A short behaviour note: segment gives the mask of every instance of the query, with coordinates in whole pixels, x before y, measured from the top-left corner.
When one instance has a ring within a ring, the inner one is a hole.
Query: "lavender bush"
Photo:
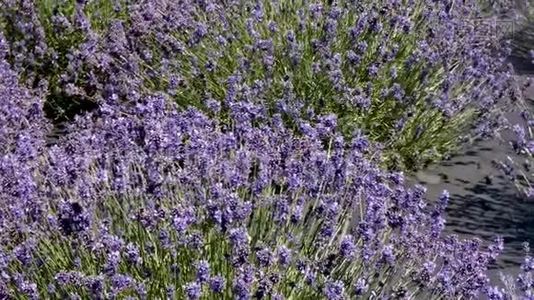
[[[393,298],[422,299],[477,298],[485,294],[495,299],[507,299],[505,291],[491,286],[485,272],[502,248],[502,239],[485,249],[479,240],[465,240],[443,234],[443,213],[448,200],[447,192],[433,205],[426,204],[423,187],[405,188],[402,174],[381,171],[377,166],[379,152],[361,133],[355,132],[352,139],[345,140],[332,116],[321,116],[312,123],[302,120],[298,122],[303,134],[297,134],[286,126],[278,114],[271,118],[264,106],[242,101],[232,103],[227,122],[210,118],[193,108],[180,112],[164,94],[144,94],[138,103],[116,105],[113,97],[99,100],[103,103],[100,109],[77,119],[57,146],[45,147],[43,135],[49,127],[42,115],[42,89],[31,91],[17,84],[17,75],[2,61],[0,93],[4,108],[0,138],[5,142],[1,159],[0,220],[0,298],[15,299],[113,299],[117,298],[150,299],[316,299]],[[512,291],[528,294],[533,285],[528,282]]]
[[[504,246],[500,237],[491,245],[443,233],[447,192],[431,205],[424,197],[424,188],[405,186],[402,173],[383,171],[379,165],[402,155],[404,162],[426,157],[418,150],[433,149],[442,154],[452,143],[451,136],[469,124],[477,127],[473,135],[485,134],[493,127],[495,102],[506,90],[508,77],[501,60],[491,61],[495,44],[477,45],[489,36],[476,34],[467,23],[470,4],[429,2],[339,3],[263,2],[251,3],[139,1],[134,4],[104,1],[33,1],[2,1],[0,42],[0,299],[369,299],[501,299],[532,298],[532,259],[527,255],[522,274],[514,281],[504,276],[505,288],[494,286],[485,272]],[[56,144],[47,143],[52,122],[45,117],[46,103],[68,99],[97,102],[92,111],[76,116]]]
[[[46,80],[49,84],[49,91],[45,105],[45,111],[48,117],[56,121],[60,121],[71,118],[74,114],[93,109],[96,105],[94,95],[99,92],[100,86],[106,82],[106,76],[99,70],[106,64],[103,51],[98,58],[88,57],[94,49],[96,43],[106,31],[112,19],[118,19],[123,16],[122,12],[114,10],[111,1],[93,1],[85,5],[85,1],[43,1],[0,1],[0,28],[8,44],[6,58],[20,75],[20,80],[30,87],[34,87],[42,80]]]
[[[508,78],[499,28],[476,25],[481,15],[475,1],[365,1],[361,2],[293,1],[138,1],[132,4],[108,0],[86,1],[68,1],[62,6],[53,1],[2,1],[4,26],[9,43],[8,59],[31,84],[44,77],[50,84],[52,92],[47,103],[97,103],[98,96],[116,95],[117,101],[137,101],[140,90],[163,91],[183,107],[193,105],[206,111],[220,106],[219,117],[225,121],[230,108],[228,103],[242,100],[263,105],[271,114],[280,113],[289,127],[298,128],[297,119],[332,113],[336,114],[343,134],[348,139],[355,128],[360,128],[374,141],[381,142],[385,147],[383,156],[387,167],[412,169],[440,157],[466,140],[493,132],[497,113],[496,102],[506,95]],[[61,104],[54,115],[61,115]]]

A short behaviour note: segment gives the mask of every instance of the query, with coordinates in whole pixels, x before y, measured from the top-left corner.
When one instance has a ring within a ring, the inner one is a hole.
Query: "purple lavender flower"
[[[356,45],[357,50],[361,53],[365,53],[366,49],[367,51],[368,45],[365,41],[362,41],[360,42]]]
[[[222,293],[225,288],[225,282],[224,278],[218,275],[210,278],[209,283],[210,289],[215,293]]]
[[[347,53],[347,58],[350,63],[354,66],[358,66],[361,61],[361,56],[355,53],[354,51],[350,50]]]
[[[359,278],[356,282],[355,287],[354,285],[355,293],[355,294],[359,296],[364,295],[367,291],[369,287],[367,280],[363,279],[364,278]]]
[[[140,255],[138,247],[134,244],[130,243],[126,246],[125,252],[124,253],[128,262],[135,265],[140,264],[142,261],[142,259]]]
[[[67,203],[63,205],[58,217],[59,224],[65,234],[75,234],[83,231],[87,229],[89,225],[89,220],[88,215],[84,214],[83,209],[79,203],[74,202],[72,203]]]
[[[278,262],[282,267],[286,267],[291,263],[291,259],[292,257],[290,249],[284,246],[281,246],[277,248]]]
[[[244,300],[250,299],[251,298],[250,293],[250,285],[242,279],[236,279],[238,280],[234,280],[234,282],[232,290],[234,294],[235,299]]]
[[[210,276],[210,268],[209,263],[205,260],[200,260],[202,261],[197,262],[196,269],[197,267],[197,281],[201,283],[206,282],[209,280]]]
[[[117,251],[113,251],[109,253],[108,253],[105,259],[106,262],[103,267],[103,272],[107,275],[111,276],[115,275],[118,271],[119,265],[121,259],[120,254],[121,253]]]
[[[391,245],[386,245],[382,251],[382,259],[388,264],[393,265],[395,262],[395,256],[394,251]]]
[[[243,228],[235,228],[230,230],[230,240],[233,246],[237,248],[241,247],[248,244],[248,240],[249,238],[247,233],[245,229]]]
[[[184,288],[185,290],[185,294],[188,300],[195,300],[200,299],[202,292],[200,283],[196,282],[190,282],[192,283],[188,283]]]
[[[271,33],[276,33],[278,28],[277,24],[275,23],[277,22],[275,22],[271,20],[270,22],[269,20],[268,28]]]
[[[85,287],[89,290],[90,294],[97,297],[102,295],[104,291],[105,287],[105,278],[102,276],[89,276],[85,278],[84,283]]]
[[[502,300],[506,299],[504,295],[503,290],[497,287],[489,287],[486,293],[487,293],[488,299],[495,300]]]
[[[344,236],[342,240],[340,246],[340,253],[343,257],[348,259],[352,259],[356,253],[356,247],[354,243],[354,238],[351,236]]]
[[[327,299],[332,300],[338,300],[343,299],[345,298],[344,293],[344,289],[345,291],[344,285],[341,281],[337,281],[333,282],[334,281],[330,281],[325,284],[324,291],[324,295]]]
[[[394,83],[391,89],[391,94],[395,100],[400,101],[402,101],[405,94],[405,93],[401,86],[397,83]]]
[[[268,267],[273,263],[274,259],[272,252],[267,248],[264,248],[256,252],[256,256],[258,260],[260,267]]]
[[[130,277],[126,275],[116,274],[111,279],[111,283],[112,289],[115,294],[117,294],[126,289],[131,288],[134,284],[134,280]]]
[[[375,77],[377,76],[379,71],[379,67],[375,64],[372,64],[368,69],[368,73],[370,77]]]

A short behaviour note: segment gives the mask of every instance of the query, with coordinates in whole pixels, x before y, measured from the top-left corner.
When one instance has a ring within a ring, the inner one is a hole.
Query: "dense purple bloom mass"
[[[17,155],[18,166],[31,166],[24,185],[33,187],[32,194],[16,193],[4,188],[1,192],[2,205],[1,240],[6,258],[0,267],[7,281],[0,286],[0,292],[6,295],[31,295],[38,291],[54,297],[72,288],[88,295],[116,295],[135,293],[141,297],[165,297],[168,285],[178,298],[197,299],[208,293],[224,293],[240,299],[296,295],[342,299],[373,294],[396,295],[401,292],[395,281],[419,298],[440,294],[449,297],[475,298],[484,293],[495,294],[495,290],[486,289],[488,282],[485,272],[499,246],[484,250],[479,242],[443,235],[433,226],[436,216],[443,211],[447,196],[443,196],[435,209],[428,206],[421,187],[406,188],[400,176],[382,171],[366,154],[379,151],[358,132],[352,141],[346,141],[337,131],[336,118],[321,116],[310,124],[311,135],[299,135],[267,115],[260,105],[243,102],[229,116],[231,125],[211,119],[194,109],[181,111],[161,94],[145,94],[138,103],[107,105],[95,112],[79,118],[56,146],[37,147],[34,155],[28,156],[14,142],[6,155]],[[13,82],[8,86],[2,84],[3,99],[14,109],[23,109],[28,102],[19,100],[27,91]],[[19,178],[11,173],[1,173],[3,183]],[[42,145],[44,136],[31,136],[31,145]],[[18,262],[28,266],[22,274],[14,267]],[[3,83],[15,74],[5,70]],[[65,251],[72,253],[59,260],[53,259]],[[17,141],[17,136],[4,134],[2,138]],[[30,123],[46,129],[46,121]]]
[[[43,299],[70,298],[110,299],[132,297],[143,299],[254,299],[352,299],[356,297],[476,299],[485,295],[495,298],[508,293],[491,285],[485,271],[502,249],[502,239],[487,247],[477,240],[465,240],[442,233],[447,193],[433,206],[424,197],[424,187],[404,185],[402,174],[383,171],[379,166],[383,154],[379,146],[345,122],[347,115],[314,108],[331,105],[351,111],[370,128],[383,126],[369,123],[379,110],[404,113],[403,105],[422,104],[417,96],[442,96],[444,102],[432,105],[434,114],[406,113],[406,125],[419,118],[418,130],[408,129],[407,136],[423,137],[433,129],[419,126],[434,119],[479,105],[465,99],[480,99],[502,90],[507,78],[487,58],[489,50],[474,46],[479,38],[461,21],[469,5],[457,3],[457,10],[446,12],[443,1],[424,1],[414,9],[390,0],[385,7],[319,3],[302,5],[287,24],[273,16],[286,16],[284,2],[246,2],[243,8],[238,1],[142,1],[128,6],[128,23],[118,17],[103,25],[87,16],[93,7],[85,1],[76,1],[71,9],[56,9],[50,27],[41,26],[36,5],[24,0],[0,2],[1,15],[16,18],[6,27],[17,33],[0,39],[0,299]],[[58,96],[91,99],[100,105],[93,111],[76,117],[56,143],[46,143],[51,126],[43,115],[45,99]],[[421,42],[403,47],[393,46],[420,25],[413,12],[433,26]],[[527,256],[516,290],[532,295],[532,259]],[[467,95],[459,96],[459,80],[473,84]],[[448,77],[426,85],[438,73],[449,69]],[[385,80],[379,76],[392,73],[408,81]],[[72,50],[55,46],[72,41],[78,42]],[[59,31],[64,38],[48,40],[44,37]],[[462,52],[462,65],[449,51]],[[373,43],[362,43],[364,36],[372,37]],[[69,11],[74,12],[73,18],[61,17]],[[103,36],[94,27],[105,27]],[[204,110],[179,104],[194,104]]]
[[[386,144],[386,162],[394,167],[417,167],[421,163],[438,158],[459,143],[458,135],[490,135],[496,125],[496,103],[507,96],[510,78],[505,59],[508,47],[499,42],[500,28],[477,28],[472,21],[484,18],[476,0],[458,1],[386,1],[358,3],[351,1],[295,1],[287,4],[279,1],[170,1],[143,0],[127,4],[120,1],[100,0],[102,7],[116,7],[113,11],[99,10],[98,4],[82,1],[69,4],[52,3],[44,16],[39,6],[27,0],[1,2],[0,17],[9,33],[2,51],[24,81],[34,84],[45,78],[50,83],[49,108],[61,114],[59,101],[66,101],[64,111],[78,101],[92,107],[102,96],[110,101],[138,101],[143,90],[164,92],[182,106],[192,105],[223,117],[234,104],[244,99],[289,117],[305,117],[308,109],[320,114],[336,113],[343,124],[343,134],[350,137],[353,128],[364,128],[370,139]],[[459,132],[467,125],[477,125],[473,132]],[[426,128],[415,130],[422,123]]]

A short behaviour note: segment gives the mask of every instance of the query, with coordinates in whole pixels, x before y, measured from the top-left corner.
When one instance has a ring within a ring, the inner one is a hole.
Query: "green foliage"
[[[31,265],[24,265],[18,260],[11,260],[9,267],[10,272],[25,274],[25,279],[37,284],[41,295],[54,296],[54,299],[63,299],[74,293],[84,299],[93,299],[89,288],[80,280],[78,285],[60,285],[57,274],[74,270],[87,279],[101,275],[112,253],[107,245],[98,244],[106,239],[104,235],[119,237],[125,245],[131,243],[138,247],[141,263],[135,264],[127,261],[124,250],[116,253],[121,257],[117,274],[126,274],[137,283],[118,294],[118,300],[130,296],[140,296],[144,299],[167,299],[166,290],[171,287],[180,300],[186,284],[196,280],[195,261],[208,260],[211,274],[221,274],[227,283],[233,281],[235,269],[230,259],[232,251],[226,234],[210,222],[204,222],[188,229],[188,235],[197,231],[204,241],[200,249],[193,249],[184,243],[183,235],[175,230],[170,220],[149,227],[134,219],[132,213],[142,212],[147,200],[128,197],[108,198],[99,205],[100,209],[92,214],[93,226],[89,231],[79,235],[67,235],[52,227],[40,235],[39,240],[28,239],[35,243]],[[319,248],[314,245],[320,239],[319,230],[324,221],[314,217],[307,218],[305,222],[294,224],[288,219],[285,226],[276,225],[277,230],[273,230],[272,219],[273,207],[257,207],[249,220],[250,249],[265,246],[275,249],[282,245],[296,251],[291,254],[295,258],[310,258],[320,261],[339,256],[339,243],[348,231],[351,223],[351,213],[344,211],[335,227],[336,233],[327,247]],[[298,270],[298,264],[293,263],[284,267],[274,263],[267,272],[282,275],[273,290],[277,290],[289,299],[319,299],[324,296],[321,292],[307,284],[304,274]],[[416,270],[411,266],[398,271],[391,267],[378,268],[370,290],[380,290],[384,287],[379,284],[392,280],[404,282],[404,288],[411,287],[413,293],[422,293],[431,297],[415,283],[401,278]],[[338,258],[329,276],[341,279],[345,282],[355,284],[364,267],[363,256],[354,259]],[[164,198],[159,202],[161,211],[168,213],[182,205],[185,200],[178,191],[175,199]],[[226,284],[223,294],[210,292],[207,286],[203,286],[204,296],[200,299],[232,299],[232,285]],[[169,244],[164,243],[157,233],[163,231],[169,234]],[[106,280],[103,289],[107,291],[112,290],[110,280]],[[140,284],[145,287],[145,296],[134,288]],[[324,285],[326,277],[318,276],[317,286]],[[403,249],[397,249],[396,254],[400,260],[404,259]],[[311,204],[303,211],[313,211],[319,203]],[[256,261],[256,254],[253,250],[249,255],[249,261]],[[28,299],[23,294],[13,295],[13,299]],[[384,231],[383,239],[388,240],[392,232]],[[55,286],[55,292],[51,293],[47,288],[51,285]],[[9,245],[4,245],[0,250],[11,250]],[[102,224],[107,224],[108,230],[102,231]],[[371,260],[377,264],[380,256]],[[11,285],[12,290],[17,290],[16,285]]]
[[[91,1],[83,7],[73,1],[38,0],[33,14],[27,15],[12,7],[0,15],[0,24],[13,46],[22,38],[14,25],[17,18],[37,18],[36,30],[42,28],[49,51],[16,70],[33,86],[39,85],[42,79],[47,79],[49,93],[46,109],[48,116],[55,120],[70,119],[73,115],[96,107],[99,98],[108,97],[105,85],[117,85],[114,77],[140,80],[145,90],[168,92],[181,107],[194,106],[204,109],[206,100],[211,99],[225,103],[225,98],[234,97],[233,101],[262,102],[272,112],[280,112],[280,104],[287,108],[285,120],[298,130],[299,117],[306,119],[310,108],[316,115],[335,114],[345,135],[350,138],[355,129],[362,129],[371,140],[384,146],[384,165],[391,169],[417,170],[455,150],[470,134],[473,123],[480,121],[482,115],[488,119],[496,112],[490,104],[481,111],[480,102],[490,92],[477,90],[494,90],[483,72],[482,77],[474,78],[464,74],[477,63],[465,53],[476,45],[466,37],[473,32],[460,18],[462,7],[457,3],[450,18],[456,31],[454,48],[446,44],[448,37],[429,37],[448,30],[437,17],[444,8],[442,4],[417,1],[408,7],[408,0],[383,12],[378,8],[390,5],[389,1],[339,2],[340,13],[333,35],[326,29],[333,22],[327,14],[336,7],[331,1],[319,1],[325,11],[312,18],[307,1],[260,1],[263,17],[252,21],[251,12],[257,4],[253,1],[237,1],[238,5],[223,7],[215,12],[204,11],[199,4],[156,2],[146,7],[144,2],[133,5],[110,0]],[[92,38],[98,46],[96,60],[111,60],[116,68],[86,66],[82,58],[72,56],[80,45]],[[351,35],[351,30],[364,14],[372,14],[382,29],[372,30],[367,19],[365,29],[355,37]],[[116,34],[125,36],[124,48],[128,53],[110,54],[105,39]],[[268,66],[256,43],[268,40],[273,43],[272,66]],[[74,25],[61,30],[54,26],[53,17],[64,16]],[[407,18],[410,24],[408,31],[390,24],[395,17]],[[236,96],[228,92],[228,81],[235,76],[239,77]],[[452,113],[444,113],[449,109],[436,104],[442,96],[455,107]],[[208,33],[194,42],[198,24],[205,26]],[[20,53],[14,46],[9,57],[12,64],[17,65]],[[495,45],[491,44],[488,49],[475,48],[486,60]],[[358,64],[351,63],[350,54],[354,49],[362,58]],[[375,64],[380,64],[377,76],[371,76],[368,70]],[[92,24],[87,29],[75,23],[85,18]],[[402,97],[395,97],[392,91],[397,87],[402,89]],[[287,39],[289,31],[295,34],[295,46]],[[123,33],[111,26],[116,21],[121,22]],[[146,9],[152,15],[149,21],[142,19]],[[366,49],[359,53],[357,43],[366,43]],[[232,40],[222,44],[218,38],[222,35]],[[229,108],[224,106],[220,118],[224,119]],[[324,49],[317,50],[314,45],[318,40]],[[299,53],[296,64],[292,46]],[[436,61],[430,58],[433,51],[438,55]],[[332,76],[340,76],[341,82],[336,83]],[[120,77],[114,74],[124,71],[127,75]],[[365,98],[362,103],[355,103],[360,96]],[[149,58],[144,57],[144,52],[150,52]],[[269,27],[276,23],[276,31]],[[122,100],[128,95],[118,95]],[[28,41],[40,41],[38,37]]]
[[[364,90],[370,84],[372,89],[370,110],[346,103],[347,93],[338,90],[329,78],[327,72],[314,73],[312,67],[314,63],[322,64],[322,69],[326,68],[324,58],[319,56],[312,46],[313,41],[325,39],[326,18],[317,19],[317,27],[306,26],[305,30],[296,32],[296,39],[301,49],[301,61],[295,66],[286,50],[289,46],[285,36],[288,30],[296,30],[299,26],[299,15],[305,3],[301,1],[282,1],[280,7],[263,0],[265,17],[254,26],[259,38],[252,37],[246,27],[250,9],[235,10],[227,22],[225,30],[234,33],[236,38],[227,46],[222,46],[211,33],[198,44],[172,55],[175,60],[177,77],[185,81],[176,92],[175,100],[182,106],[194,105],[202,108],[205,99],[212,98],[222,101],[227,95],[227,80],[238,72],[242,78],[242,84],[249,87],[260,81],[265,86],[259,101],[266,101],[274,111],[278,100],[286,97],[287,104],[303,105],[301,111],[311,108],[318,114],[336,113],[346,135],[350,136],[355,128],[361,128],[373,140],[385,145],[385,166],[394,169],[414,170],[440,159],[460,145],[459,136],[468,132],[469,127],[476,119],[476,109],[471,106],[462,108],[458,113],[448,117],[427,102],[441,95],[441,86],[450,74],[458,74],[465,70],[465,61],[457,60],[446,69],[441,64],[431,65],[424,61],[417,62],[413,67],[406,67],[406,63],[417,49],[422,37],[435,25],[423,19],[422,13],[426,4],[418,0],[411,10],[410,16],[414,25],[409,33],[396,31],[387,27],[388,17],[379,18],[386,28],[378,34],[368,30],[358,38],[358,42],[366,42],[368,46],[358,67],[351,66],[346,56],[348,51],[355,48],[355,41],[350,38],[350,30],[359,18],[360,10],[368,4],[364,3],[357,4],[339,18],[336,37],[328,49],[330,55],[341,54],[343,62],[341,69],[347,87],[357,90]],[[255,41],[271,38],[275,51],[273,69],[265,68],[261,55],[253,46]],[[382,58],[380,51],[384,49],[390,50],[393,45],[400,47],[394,59],[384,64],[375,78],[369,77],[368,68]],[[450,98],[466,96],[474,87],[474,82],[467,81],[454,86]],[[155,41],[151,49],[154,57],[150,62],[150,68],[157,69],[165,55],[160,44]],[[381,95],[382,91],[390,89],[395,82],[403,88],[406,95],[401,103],[389,95]],[[164,90],[168,86],[169,77],[159,76],[146,80],[151,88]],[[217,32],[222,24],[210,21],[213,15],[194,15],[198,21],[210,24],[209,30]],[[172,34],[178,40],[187,46],[194,29]],[[269,22],[277,24],[278,28],[275,34],[269,31]],[[402,129],[395,128],[396,122],[406,120]],[[394,68],[399,72],[396,80],[389,73]],[[214,61],[218,67],[213,71],[206,67]],[[240,64],[244,60],[249,65],[245,71]],[[331,7],[324,3],[326,11]]]

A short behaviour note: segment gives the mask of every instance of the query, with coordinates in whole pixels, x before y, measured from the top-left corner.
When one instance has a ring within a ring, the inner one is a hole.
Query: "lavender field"
[[[532,104],[534,53],[528,23],[534,12],[527,2],[455,0],[0,0],[0,299],[407,299],[534,299],[534,263],[528,241],[534,241],[534,173],[534,120]],[[510,31],[510,21],[522,30]]]

